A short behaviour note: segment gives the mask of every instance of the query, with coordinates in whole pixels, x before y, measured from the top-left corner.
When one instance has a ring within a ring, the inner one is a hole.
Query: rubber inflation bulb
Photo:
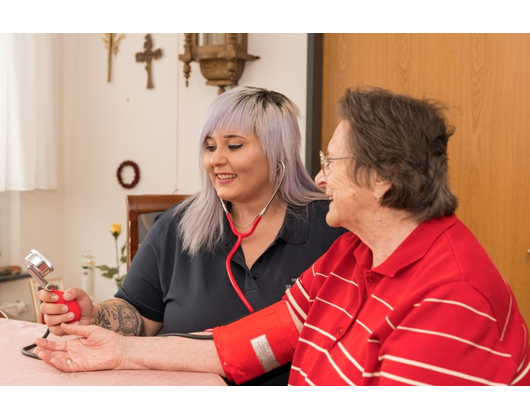
[[[67,305],[68,307],[68,311],[74,313],[74,319],[68,322],[69,323],[79,321],[81,317],[81,310],[79,305],[77,301],[65,301],[63,298],[63,294],[66,292],[59,290],[53,290],[52,293],[56,294],[59,298],[57,302],[55,303]],[[43,323],[45,323],[44,320],[44,313],[42,316]]]

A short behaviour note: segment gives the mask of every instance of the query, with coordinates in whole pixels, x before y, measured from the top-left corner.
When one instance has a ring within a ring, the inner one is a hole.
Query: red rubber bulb
[[[77,301],[65,301],[63,298],[63,294],[66,292],[59,290],[53,290],[52,293],[56,294],[59,298],[57,302],[55,303],[63,304],[68,306],[68,312],[70,312],[74,313],[74,319],[72,320],[67,323],[79,321],[81,317],[81,310],[79,305]],[[42,316],[43,322],[44,324],[44,313]]]

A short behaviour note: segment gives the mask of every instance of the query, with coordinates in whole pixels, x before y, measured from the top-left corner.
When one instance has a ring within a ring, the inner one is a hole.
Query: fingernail
[[[64,292],[63,299],[67,300],[71,300],[72,299],[72,295],[70,293],[66,292],[65,294]]]
[[[74,313],[70,312],[69,314],[68,312],[67,318],[70,320],[74,319],[75,316]]]
[[[59,296],[55,294],[52,294],[52,301],[57,301],[59,300]]]
[[[61,309],[63,313],[64,313],[68,312],[69,308],[67,307],[69,306],[63,305]]]

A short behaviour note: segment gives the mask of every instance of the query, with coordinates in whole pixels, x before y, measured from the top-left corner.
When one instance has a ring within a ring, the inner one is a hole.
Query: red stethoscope
[[[246,307],[251,313],[255,311],[244,295],[234,278],[231,267],[231,261],[236,251],[241,245],[243,239],[251,235],[255,230],[270,204],[276,195],[282,183],[285,176],[285,164],[280,160],[280,164],[282,168],[282,175],[280,181],[273,194],[265,206],[252,222],[251,227],[247,232],[243,233],[237,231],[235,224],[223,200],[220,199],[222,206],[228,220],[232,233],[237,237],[237,241],[227,257],[226,264],[226,270],[232,286],[240,299]]]

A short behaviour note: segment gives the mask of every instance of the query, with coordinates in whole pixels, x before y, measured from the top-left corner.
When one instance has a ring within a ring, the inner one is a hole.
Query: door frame
[[[308,40],[307,65],[307,84],[306,115],[306,149],[305,158],[306,170],[313,179],[320,170],[320,161],[318,152],[320,151],[322,142],[322,105],[323,85],[322,81],[323,73],[323,33],[308,33]]]

